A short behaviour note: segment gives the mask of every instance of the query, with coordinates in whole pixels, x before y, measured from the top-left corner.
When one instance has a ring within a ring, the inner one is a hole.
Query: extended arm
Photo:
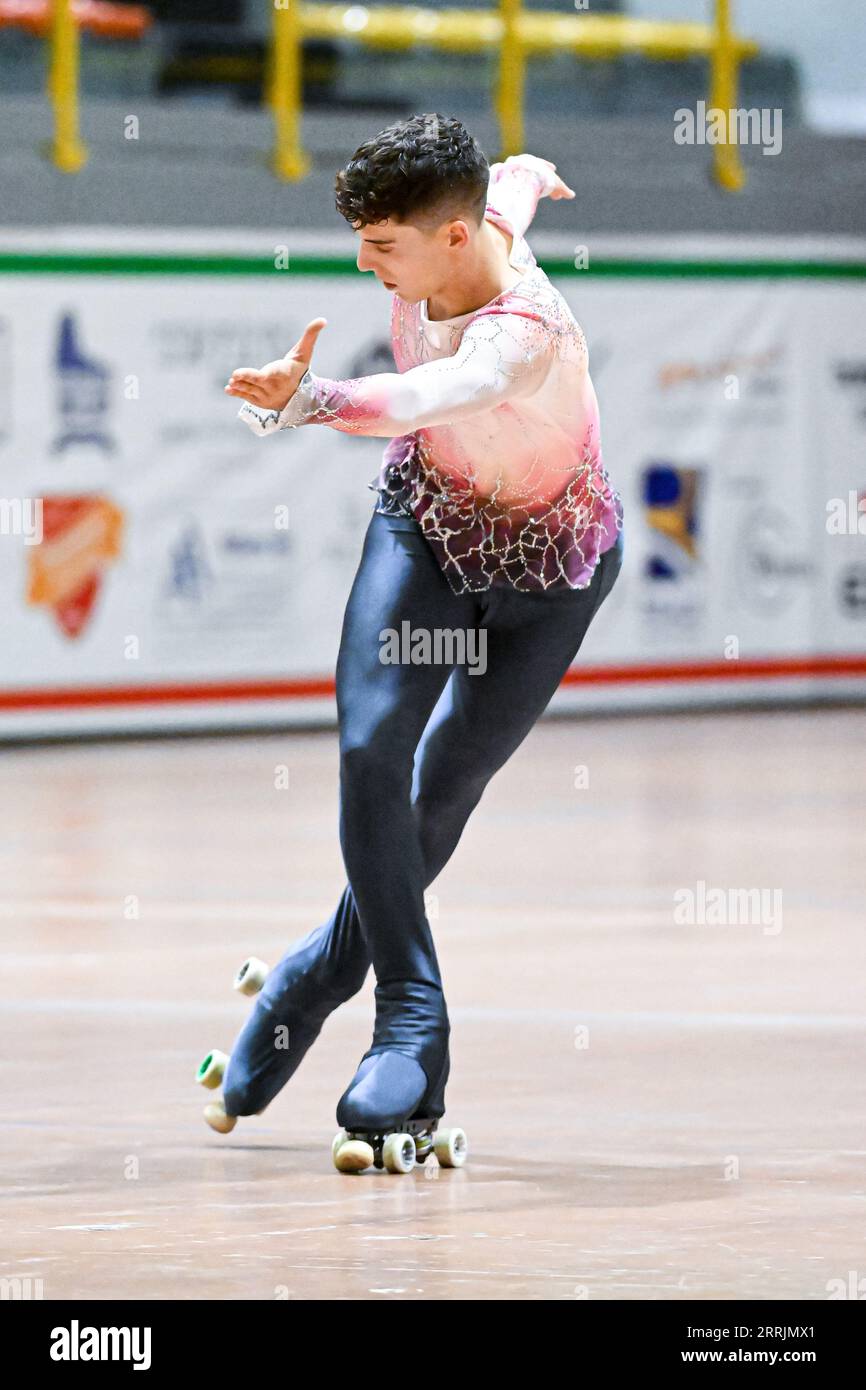
[[[401,373],[382,373],[358,378],[337,380],[318,376],[307,370],[296,391],[282,411],[266,410],[246,402],[237,414],[256,434],[265,435],[283,428],[307,424],[324,424],[340,431],[370,436],[395,437],[429,425],[449,424],[495,406],[512,397],[528,395],[538,389],[556,352],[551,330],[530,313],[490,311],[469,322],[455,355],[425,363]]]
[[[488,188],[488,203],[508,219],[516,236],[522,236],[532,221],[540,198],[546,195],[561,197],[573,196],[573,192],[563,182],[555,172],[555,165],[544,159],[526,153],[509,157],[502,163],[490,165],[490,180]]]

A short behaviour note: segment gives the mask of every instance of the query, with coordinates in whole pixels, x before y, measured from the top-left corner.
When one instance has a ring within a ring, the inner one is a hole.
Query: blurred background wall
[[[55,176],[40,153],[50,135],[43,44],[15,28],[0,28],[0,108],[5,136],[0,156],[0,225],[270,226],[285,217],[295,226],[333,225],[332,167],[373,130],[416,109],[439,109],[466,119],[493,154],[499,134],[490,108],[497,55],[360,49],[342,41],[311,39],[303,46],[304,136],[317,162],[303,186],[281,183],[267,169],[273,122],[261,99],[272,8],[260,0],[160,1],[148,7],[156,21],[140,41],[122,43],[85,35],[81,49],[82,129],[92,157],[74,180]],[[566,53],[529,59],[525,98],[527,135],[580,182],[580,226],[591,232],[860,233],[866,201],[866,159],[862,142],[866,61],[866,12],[853,0],[820,7],[805,0],[737,0],[733,12],[739,32],[759,40],[760,52],[742,65],[740,105],[784,111],[784,156],[772,159],[747,146],[741,154],[753,176],[738,197],[722,197],[708,176],[707,149],[673,144],[673,111],[707,98],[709,77],[706,59],[651,61],[635,53],[604,61],[579,60]],[[712,0],[595,0],[587,14],[619,13],[651,18],[712,19]],[[141,137],[135,144],[124,138],[124,118],[131,112],[141,121]],[[561,213],[541,205],[538,229],[561,227]],[[566,0],[525,6],[573,15]]]
[[[800,89],[803,120],[812,127],[840,133],[866,133],[866,32],[862,5],[856,0],[836,0],[831,4],[818,4],[813,0],[737,0],[735,13],[739,27],[770,49],[782,48],[796,66]],[[640,18],[693,20],[703,7],[694,0],[629,0],[627,11]]]

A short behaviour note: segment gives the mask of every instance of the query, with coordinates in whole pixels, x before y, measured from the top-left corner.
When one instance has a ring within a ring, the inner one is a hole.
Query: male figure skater
[[[548,704],[621,569],[623,509],[602,465],[597,401],[589,375],[586,340],[565,301],[538,266],[524,238],[540,197],[573,198],[550,162],[524,153],[489,167],[479,145],[460,122],[433,112],[396,123],[360,146],[336,179],[336,208],[359,235],[358,268],[373,272],[391,294],[395,371],[340,381],[315,375],[309,364],[324,319],[314,319],[285,359],[233,372],[225,392],[245,400],[239,415],[259,436],[311,424],[388,439],[363,552],[347,605],[336,672],[340,741],[340,836],[348,883],[331,919],[292,946],[270,975],[228,1062],[223,1098],[227,1118],[261,1111],[290,1077],[332,1010],[359,990],[372,963],[376,979],[374,1039],[338,1105],[337,1120],[346,1130],[381,1132],[415,1117],[441,1118],[449,1066],[449,1022],[423,891],[447,863],[488,781],[517,748]],[[383,663],[381,634],[408,621],[412,631],[479,629],[486,637],[484,673],[460,665]],[[289,1049],[274,1048],[277,1026],[289,1027]]]

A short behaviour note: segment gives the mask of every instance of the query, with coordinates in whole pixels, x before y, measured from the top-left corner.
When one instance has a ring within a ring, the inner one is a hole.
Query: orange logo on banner
[[[40,544],[30,549],[27,600],[29,604],[49,606],[53,610],[60,628],[70,638],[78,637],[88,622],[108,564],[119,555],[124,519],[122,511],[106,498],[92,495],[43,498],[43,538]]]

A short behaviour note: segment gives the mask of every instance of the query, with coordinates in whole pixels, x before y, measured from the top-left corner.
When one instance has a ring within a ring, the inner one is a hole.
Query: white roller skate
[[[252,957],[246,960],[236,973],[233,984],[235,989],[246,996],[253,996],[261,990],[265,982],[269,967],[258,958]],[[197,1070],[196,1082],[213,1091],[221,1086],[229,1058],[223,1051],[213,1050],[207,1054]],[[204,1118],[211,1128],[222,1134],[230,1133],[236,1125],[236,1118],[226,1114],[223,1099],[216,1099],[204,1108]]]

